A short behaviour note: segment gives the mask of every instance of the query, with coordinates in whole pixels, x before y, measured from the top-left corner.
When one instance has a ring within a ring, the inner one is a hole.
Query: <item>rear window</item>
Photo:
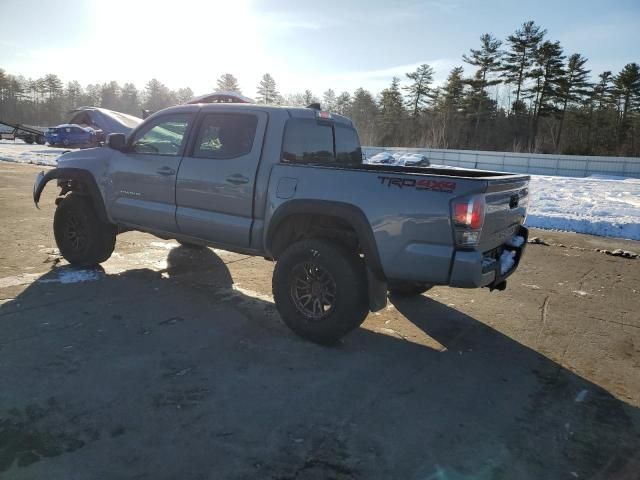
[[[362,153],[360,143],[355,129],[350,127],[335,124],[335,139],[336,159],[339,164],[353,165],[362,163]]]
[[[330,163],[334,161],[333,134],[332,126],[329,124],[320,124],[314,120],[297,120],[289,120],[286,127],[283,145],[283,160],[287,162],[300,163]]]
[[[282,161],[289,163],[306,163],[352,165],[361,163],[360,147],[357,135],[353,128],[339,125],[335,125],[335,144],[334,140],[334,125],[330,123],[324,123],[311,119],[292,119],[287,122],[283,143]]]

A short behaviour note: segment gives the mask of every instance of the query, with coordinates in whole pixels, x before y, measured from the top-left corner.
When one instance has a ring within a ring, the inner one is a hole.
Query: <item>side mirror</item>
[[[107,143],[108,147],[119,151],[123,151],[126,146],[126,135],[122,133],[110,133],[107,138]]]

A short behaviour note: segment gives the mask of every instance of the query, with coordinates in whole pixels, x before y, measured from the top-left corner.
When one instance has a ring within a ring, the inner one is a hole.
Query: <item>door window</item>
[[[248,114],[234,114],[216,113],[206,115],[201,124],[195,144],[193,156],[200,158],[225,159],[243,156],[252,151],[258,120],[256,116]]]
[[[155,120],[149,125],[136,134],[131,145],[131,152],[149,154],[176,156],[181,154],[185,138],[185,136],[192,114],[175,114],[164,116]]]

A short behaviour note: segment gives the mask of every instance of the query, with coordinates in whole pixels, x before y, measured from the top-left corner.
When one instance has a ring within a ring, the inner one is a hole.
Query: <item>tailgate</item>
[[[528,191],[529,177],[521,175],[507,177],[509,178],[488,179],[488,185],[485,196],[485,216],[478,247],[482,251],[486,251],[502,245],[515,233],[519,225],[524,224],[528,202]]]

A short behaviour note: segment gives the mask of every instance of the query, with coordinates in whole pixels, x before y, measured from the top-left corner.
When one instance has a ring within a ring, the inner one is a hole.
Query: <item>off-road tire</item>
[[[297,242],[286,249],[278,260],[273,274],[272,289],[277,309],[286,325],[303,338],[322,345],[331,345],[356,328],[360,326],[368,314],[368,296],[366,272],[363,260],[356,254],[349,251],[343,246],[320,239],[308,239]],[[299,290],[293,289],[300,274],[308,275],[305,266],[312,265],[314,274],[320,272],[327,273],[333,283],[333,302],[322,318],[311,318],[303,312],[300,299]]]
[[[113,225],[102,222],[97,215],[89,197],[72,192],[62,199],[58,205],[54,217],[54,234],[58,248],[62,256],[71,264],[75,266],[93,266],[105,261],[111,256],[115,246],[117,228]]]
[[[405,282],[400,282],[396,283],[390,283],[388,288],[391,294],[400,297],[412,297],[420,295],[431,289],[432,285],[423,284],[419,283]]]

